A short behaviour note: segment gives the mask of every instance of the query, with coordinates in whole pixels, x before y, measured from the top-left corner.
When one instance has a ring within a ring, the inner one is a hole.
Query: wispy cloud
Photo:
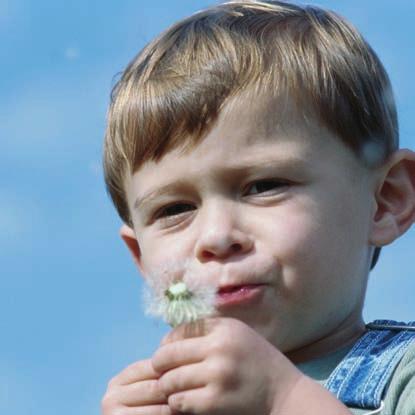
[[[17,237],[22,234],[24,226],[23,226],[21,218],[19,214],[16,210],[16,206],[15,206],[9,201],[4,199],[0,199],[0,240],[8,240],[13,239]]]
[[[57,159],[64,161],[74,150],[79,148],[79,152],[84,151],[86,145],[91,144],[90,135],[92,128],[96,131],[98,109],[101,108],[102,124],[102,131],[104,127],[105,107],[109,93],[109,77],[104,73],[95,74],[92,79],[87,76],[80,80],[75,78],[68,80],[52,76],[47,79],[33,80],[31,84],[22,85],[9,97],[4,97],[0,104],[0,118],[2,149],[1,157],[7,154],[7,160],[11,161],[16,160],[27,165],[52,162]],[[108,91],[102,88],[108,83]],[[106,83],[103,78],[107,79]]]
[[[25,375],[15,368],[11,367],[11,365],[5,362],[0,362],[0,413],[5,414],[22,415],[26,413],[32,413],[35,405],[35,399],[34,395],[36,387],[35,383],[31,380],[27,374]],[[24,391],[24,399],[22,399],[22,391]]]
[[[0,22],[2,22],[8,20],[10,17],[11,11],[11,7],[10,3],[12,3],[8,0],[0,0]]]
[[[93,176],[101,178],[103,174],[102,167],[102,165],[100,161],[94,160],[95,161],[91,161],[88,166],[89,170],[93,175]]]
[[[12,152],[16,151],[20,152],[31,151],[41,148],[50,147],[50,146],[63,127],[64,115],[54,97],[42,95],[41,92],[27,91],[27,92],[15,98],[7,107],[2,109],[0,119],[7,149]]]
[[[23,242],[23,238],[26,238],[41,221],[41,217],[40,210],[34,201],[17,195],[10,192],[0,191],[0,249],[16,243]],[[30,215],[26,213],[30,211]]]
[[[76,47],[70,46],[72,47],[67,47],[64,51],[64,55],[66,59],[70,61],[79,59],[80,57],[80,49]]]

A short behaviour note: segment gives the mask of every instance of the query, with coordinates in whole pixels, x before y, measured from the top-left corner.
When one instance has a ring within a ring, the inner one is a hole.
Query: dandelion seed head
[[[215,310],[216,287],[211,283],[203,281],[192,268],[189,261],[181,262],[176,261],[167,263],[157,269],[152,271],[146,278],[147,284],[144,289],[145,314],[161,318],[167,323],[174,327],[184,323],[189,323],[212,315]]]

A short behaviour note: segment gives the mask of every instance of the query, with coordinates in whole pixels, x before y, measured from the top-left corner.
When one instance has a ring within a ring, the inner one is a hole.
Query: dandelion
[[[201,281],[195,274],[187,263],[169,263],[160,268],[159,270],[150,274],[147,278],[147,286],[144,291],[145,309],[146,314],[162,318],[165,322],[174,327],[184,323],[190,323],[211,316],[215,310],[214,306],[216,294],[216,288],[211,284]]]

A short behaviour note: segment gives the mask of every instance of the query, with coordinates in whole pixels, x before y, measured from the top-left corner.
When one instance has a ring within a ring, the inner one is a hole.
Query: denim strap
[[[375,409],[379,408],[393,373],[407,349],[415,338],[415,322],[407,323],[401,323],[389,320],[377,320],[367,325],[368,330],[357,342],[347,355],[334,370],[325,383],[325,387],[347,406],[356,408],[369,409]]]

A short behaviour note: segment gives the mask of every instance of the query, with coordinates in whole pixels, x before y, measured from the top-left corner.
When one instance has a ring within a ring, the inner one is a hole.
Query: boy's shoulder
[[[387,320],[377,320],[367,325],[366,333],[350,348],[345,348],[323,358],[298,366],[301,370],[322,384],[350,408],[353,414],[415,415],[415,322],[404,323]]]
[[[398,414],[415,414],[415,399],[408,399],[407,394],[408,387],[413,389],[415,374],[415,322],[405,323],[390,320],[377,320],[366,325],[368,331],[356,342],[352,348],[336,367],[325,383],[326,387],[331,391],[342,401],[351,407],[360,408],[370,410],[366,413]],[[403,410],[402,405],[407,409]]]
[[[415,335],[414,339],[407,349],[392,376],[386,394],[384,401],[384,410],[380,413],[383,415],[393,415],[397,414],[402,415],[415,415]]]

